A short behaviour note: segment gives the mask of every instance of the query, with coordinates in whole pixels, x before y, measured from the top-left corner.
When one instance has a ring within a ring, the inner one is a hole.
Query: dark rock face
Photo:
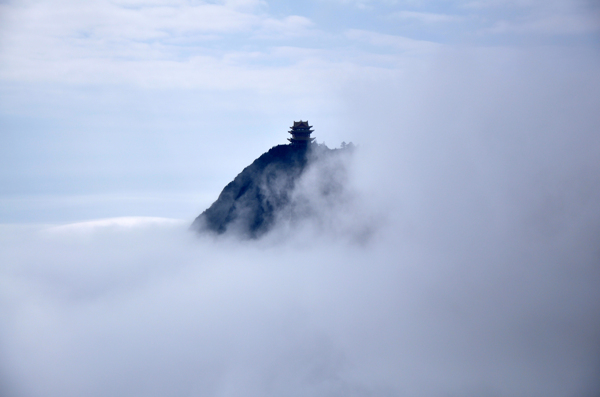
[[[233,229],[238,233],[253,238],[260,237],[272,227],[279,211],[289,205],[294,187],[297,180],[306,168],[311,147],[300,147],[292,145],[280,145],[272,148],[257,159],[224,188],[217,200],[211,206],[195,219],[190,228],[199,231],[209,231],[220,234]]]

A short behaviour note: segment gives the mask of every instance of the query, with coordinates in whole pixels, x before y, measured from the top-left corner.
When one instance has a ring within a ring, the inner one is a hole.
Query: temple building
[[[311,138],[310,135],[313,131],[307,121],[300,121],[295,121],[289,132],[293,136],[287,139],[289,140],[291,145],[306,146],[316,138]]]

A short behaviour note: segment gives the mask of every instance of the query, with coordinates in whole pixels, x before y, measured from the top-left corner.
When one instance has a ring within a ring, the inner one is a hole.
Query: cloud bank
[[[93,194],[116,182],[119,191],[136,183],[168,190],[178,175],[205,186],[224,168],[234,176],[249,150],[266,151],[274,133],[251,133],[290,122],[297,112],[321,117],[316,139],[329,142],[353,141],[359,146],[347,168],[344,195],[328,202],[314,192],[323,181],[318,168],[307,172],[294,191],[316,214],[302,222],[283,222],[258,241],[241,241],[233,237],[199,237],[187,229],[192,220],[132,217],[64,225],[0,225],[0,395],[12,397],[127,396],[597,396],[600,392],[600,268],[600,152],[600,78],[597,48],[589,43],[599,24],[565,2],[460,2],[446,10],[433,8],[395,9],[411,22],[387,31],[369,29],[369,21],[341,26],[336,34],[319,34],[328,45],[292,42],[298,37],[310,38],[316,28],[309,17],[268,15],[262,2],[61,2],[55,7],[36,1],[4,4],[3,64],[0,68],[8,145],[3,145],[3,186],[9,194],[33,189],[34,201],[8,196],[4,220],[17,210],[35,220],[49,212],[44,187],[62,203],[59,218],[87,194],[106,207],[123,209],[123,197]],[[406,35],[403,26],[417,29],[419,20],[452,29],[455,24],[443,15],[471,22],[471,10],[484,9],[480,25],[453,34],[483,35],[486,46],[445,46],[425,35]],[[370,11],[379,2],[341,2]],[[194,200],[168,197],[160,201],[183,206]],[[391,17],[376,22],[398,24],[388,8],[376,10]],[[143,200],[131,199],[132,216]],[[483,18],[493,8],[504,10],[491,18]]]
[[[353,198],[340,204],[311,202],[319,211],[318,220],[284,225],[257,241],[195,236],[184,224],[161,222],[108,222],[67,227],[3,226],[1,244],[1,358],[3,395],[10,396],[367,396],[594,396],[600,391],[599,289],[600,182],[596,108],[600,78],[587,57],[574,51],[569,59],[547,50],[536,53],[471,51],[444,55],[413,81],[359,81],[346,91],[347,107],[353,116],[343,128],[354,143],[367,134],[348,169],[348,186]],[[370,238],[358,245],[351,231],[365,226],[372,228]],[[296,193],[311,198],[311,177],[309,172]]]

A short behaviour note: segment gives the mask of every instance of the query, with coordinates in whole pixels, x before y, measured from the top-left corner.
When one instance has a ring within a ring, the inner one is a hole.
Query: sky
[[[367,106],[384,106],[422,94],[420,86],[405,86],[417,81],[427,84],[444,70],[463,73],[496,71],[487,79],[511,79],[511,72],[542,79],[533,68],[551,69],[563,79],[592,73],[598,50],[599,10],[595,2],[559,1],[341,1],[331,0],[270,2],[245,0],[239,1],[9,1],[0,2],[0,118],[3,140],[1,159],[0,220],[5,223],[58,223],[117,216],[157,216],[190,219],[212,202],[222,187],[255,158],[275,144],[286,143],[287,131],[293,120],[308,119],[315,127],[317,140],[335,148],[344,140],[367,145],[373,142],[368,125],[395,119],[395,112],[375,118],[364,112],[356,113],[355,98],[369,98]],[[435,118],[436,106],[421,104],[419,111]],[[397,87],[391,97],[382,98],[381,87]],[[405,130],[406,120],[397,120],[398,129]]]
[[[258,1],[120,1],[0,1],[0,356],[0,394],[11,397],[92,396],[597,396],[600,392],[600,205],[600,7],[593,1],[560,0],[420,1],[368,0]],[[283,223],[259,241],[194,235],[186,228],[239,172],[272,146],[285,143],[292,121],[309,119],[318,142],[333,148],[351,140],[358,148],[348,161],[344,196],[328,203],[314,194],[314,178],[325,164],[314,164],[294,192],[307,198],[319,216],[293,225]]]

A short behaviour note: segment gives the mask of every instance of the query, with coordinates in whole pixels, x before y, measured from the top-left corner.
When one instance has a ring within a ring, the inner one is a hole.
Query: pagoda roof
[[[301,121],[294,121],[292,128],[311,128],[313,127],[309,125],[308,121],[304,121],[300,120]]]

